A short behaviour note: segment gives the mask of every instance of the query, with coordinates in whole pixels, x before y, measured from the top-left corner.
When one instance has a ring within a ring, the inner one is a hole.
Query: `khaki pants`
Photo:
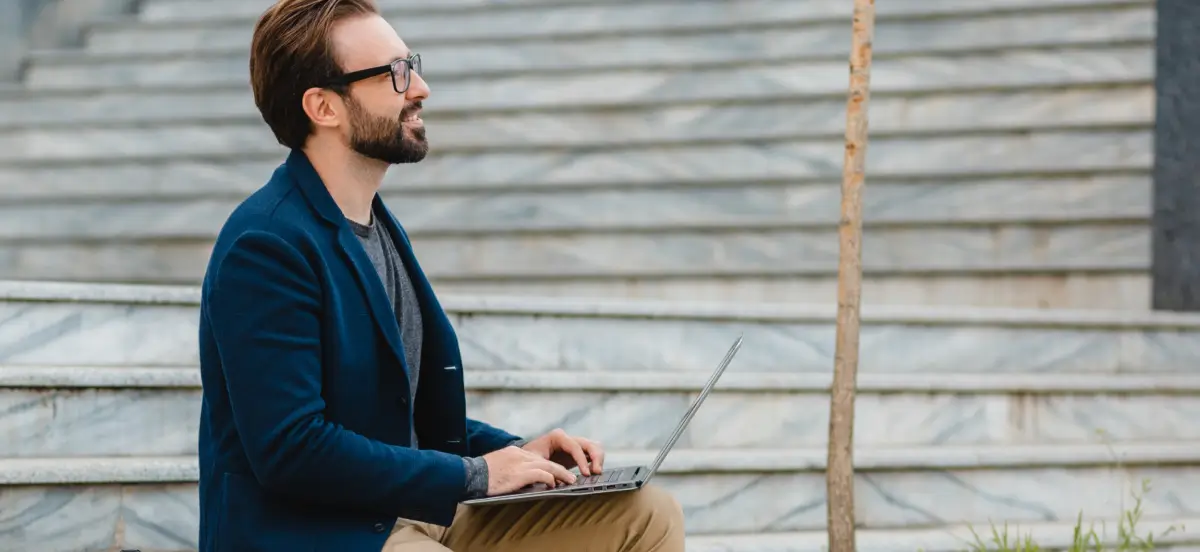
[[[406,520],[399,520],[381,552],[680,552],[684,551],[684,521],[680,506],[670,494],[653,485],[634,491],[589,496],[481,506],[460,506],[454,522],[449,528]]]

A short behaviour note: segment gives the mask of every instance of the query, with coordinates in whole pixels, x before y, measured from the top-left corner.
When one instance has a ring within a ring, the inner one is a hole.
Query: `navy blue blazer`
[[[219,232],[202,286],[199,338],[203,398],[199,434],[200,551],[291,552],[304,551],[379,552],[398,516],[448,526],[465,489],[464,456],[485,454],[505,446],[517,436],[466,417],[462,363],[456,334],[415,258],[406,234],[376,195],[372,209],[391,233],[409,271],[420,303],[425,328],[417,397],[413,402],[394,308],[371,262],[305,154],[294,150],[264,186],[239,205]],[[415,427],[422,450],[410,447],[410,427]]]

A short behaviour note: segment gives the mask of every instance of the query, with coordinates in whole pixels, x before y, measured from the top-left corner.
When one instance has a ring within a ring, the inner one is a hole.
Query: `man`
[[[263,186],[235,210],[219,233],[204,280],[199,334],[203,397],[200,432],[200,548],[204,551],[337,551],[341,552],[522,551],[683,551],[683,522],[680,507],[667,493],[652,486],[633,492],[472,508],[459,504],[468,497],[502,494],[536,483],[573,482],[573,466],[585,475],[602,471],[604,452],[599,444],[557,430],[530,441],[466,417],[461,358],[456,335],[414,256],[409,239],[376,194],[390,165],[421,161],[429,150],[420,113],[430,91],[420,74],[420,62],[369,0],[281,0],[261,16],[252,39],[250,70],[254,99],[266,123],[291,154]]]

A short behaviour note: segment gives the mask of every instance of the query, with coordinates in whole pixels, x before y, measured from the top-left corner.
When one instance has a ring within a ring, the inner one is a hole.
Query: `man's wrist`
[[[481,457],[463,457],[464,468],[466,473],[466,479],[464,491],[464,499],[468,500],[487,496],[489,484],[489,473],[487,464],[485,459]],[[519,438],[509,442],[507,446],[523,447],[529,440]]]

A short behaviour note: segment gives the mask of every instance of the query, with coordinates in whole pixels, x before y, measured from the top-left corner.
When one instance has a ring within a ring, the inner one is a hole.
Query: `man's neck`
[[[340,145],[328,145],[316,143],[311,143],[303,150],[337,205],[348,219],[364,225],[370,224],[372,202],[381,185],[388,167],[385,163],[367,159]]]

